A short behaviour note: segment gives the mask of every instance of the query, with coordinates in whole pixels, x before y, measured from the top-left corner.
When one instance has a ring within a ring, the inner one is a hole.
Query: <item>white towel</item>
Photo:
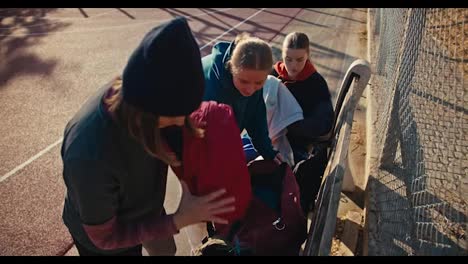
[[[269,75],[263,87],[263,96],[266,107],[269,136],[275,149],[277,149],[283,156],[291,167],[294,166],[294,159],[292,150],[286,136],[287,130],[287,126],[299,120],[303,120],[303,112],[297,101],[288,89],[280,80],[273,76]]]

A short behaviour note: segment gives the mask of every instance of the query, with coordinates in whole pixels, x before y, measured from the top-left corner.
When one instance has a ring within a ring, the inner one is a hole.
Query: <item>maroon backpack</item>
[[[248,166],[254,196],[247,210],[245,217],[227,228],[223,227],[219,230],[215,226],[211,233],[223,237],[240,252],[249,252],[253,255],[299,255],[300,249],[307,236],[307,220],[301,208],[299,188],[294,175],[290,167],[285,163],[278,165],[273,161],[259,160],[250,162]]]

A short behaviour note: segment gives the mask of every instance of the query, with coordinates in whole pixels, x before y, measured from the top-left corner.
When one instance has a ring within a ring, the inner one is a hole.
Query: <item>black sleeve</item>
[[[320,101],[314,108],[314,109],[309,116],[302,120],[300,120],[288,126],[288,138],[292,138],[297,139],[293,141],[312,142],[318,137],[325,134],[332,128],[334,115],[333,108],[331,102],[327,101]]]
[[[107,168],[95,161],[72,160],[64,162],[64,179],[70,194],[72,195],[75,202],[83,224],[100,224],[106,222],[116,214],[118,205],[118,196],[119,186],[114,177],[112,169]]]
[[[301,106],[304,112],[304,119],[296,122],[288,126],[288,137],[293,142],[300,142],[308,144],[316,140],[316,138],[329,132],[333,125],[334,119],[334,112],[330,94],[326,80],[317,71],[308,79],[307,84],[308,86],[303,88],[301,93],[295,96],[302,96],[297,100],[302,102]]]

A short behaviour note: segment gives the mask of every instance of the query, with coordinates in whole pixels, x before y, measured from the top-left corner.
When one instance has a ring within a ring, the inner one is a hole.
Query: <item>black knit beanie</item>
[[[202,68],[200,51],[185,18],[179,17],[156,27],[146,34],[140,44],[131,55],[123,73],[123,99],[128,103],[144,111],[161,116],[181,116],[188,115],[199,107],[202,100],[204,85],[204,77]]]

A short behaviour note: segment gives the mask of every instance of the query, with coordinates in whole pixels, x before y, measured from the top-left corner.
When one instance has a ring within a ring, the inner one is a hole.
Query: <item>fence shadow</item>
[[[425,157],[412,107],[404,101],[400,102],[400,96],[405,99],[410,91],[407,89],[395,94],[396,105],[399,110],[398,116],[390,126],[389,140],[385,144],[392,144],[396,147],[387,149],[386,157],[380,167],[379,179],[374,176],[373,184],[374,188],[371,192],[374,196],[374,207],[378,216],[380,222],[378,228],[381,234],[382,245],[378,247],[386,251],[380,254],[401,255],[403,250],[405,255],[461,255],[466,254],[463,243],[467,239],[458,234],[458,229],[465,224],[459,221],[466,218],[465,214],[430,192],[427,173],[425,167]],[[449,225],[447,221],[455,224]],[[398,152],[397,143],[400,147]]]

